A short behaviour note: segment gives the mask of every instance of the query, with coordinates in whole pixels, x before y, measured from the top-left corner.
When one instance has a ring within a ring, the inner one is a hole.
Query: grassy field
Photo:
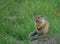
[[[31,31],[35,30],[35,26],[33,17],[38,14],[41,14],[42,15],[49,21],[50,25],[49,31],[48,35],[51,35],[49,36],[54,35],[60,36],[60,0],[0,0],[0,44],[17,44],[15,43],[19,44],[21,42],[18,42],[22,40],[23,42],[23,39],[25,44],[29,44],[30,43],[26,41],[28,41],[28,35]]]

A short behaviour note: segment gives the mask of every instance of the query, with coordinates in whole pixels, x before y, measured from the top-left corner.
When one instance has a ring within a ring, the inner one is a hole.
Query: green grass
[[[7,41],[9,39],[5,39],[6,37],[7,35],[7,37],[10,36],[15,37],[15,39],[20,40],[26,40],[29,38],[27,38],[29,33],[34,30],[35,30],[35,26],[33,17],[38,14],[40,14],[44,16],[49,22],[50,24],[49,33],[47,34],[52,35],[56,35],[60,36],[60,0],[0,0],[0,44],[14,44],[16,43],[11,43],[12,41],[11,42]],[[24,44],[29,44],[25,41],[26,43]]]

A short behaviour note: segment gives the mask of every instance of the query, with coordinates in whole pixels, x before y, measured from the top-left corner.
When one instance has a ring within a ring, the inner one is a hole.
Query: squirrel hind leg
[[[29,35],[29,40],[33,41],[34,40],[38,39],[38,35],[37,31],[33,31],[35,32],[31,32]]]

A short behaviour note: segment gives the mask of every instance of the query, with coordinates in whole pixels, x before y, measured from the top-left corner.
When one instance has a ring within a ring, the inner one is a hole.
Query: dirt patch
[[[43,37],[33,41],[31,41],[31,44],[59,44],[60,42],[60,36],[47,36]]]
[[[30,41],[29,40],[25,42],[28,44],[27,42],[29,41],[30,44],[60,44],[60,36],[55,35],[57,36],[49,36],[51,35],[47,36],[41,37],[40,38],[36,40]],[[25,44],[24,41],[17,40],[17,39],[11,36],[6,36],[5,39],[6,39],[8,44],[10,43],[11,44]]]

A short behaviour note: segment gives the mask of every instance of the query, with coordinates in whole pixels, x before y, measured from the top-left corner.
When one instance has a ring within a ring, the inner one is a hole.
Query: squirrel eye
[[[39,16],[38,19],[40,18]]]

